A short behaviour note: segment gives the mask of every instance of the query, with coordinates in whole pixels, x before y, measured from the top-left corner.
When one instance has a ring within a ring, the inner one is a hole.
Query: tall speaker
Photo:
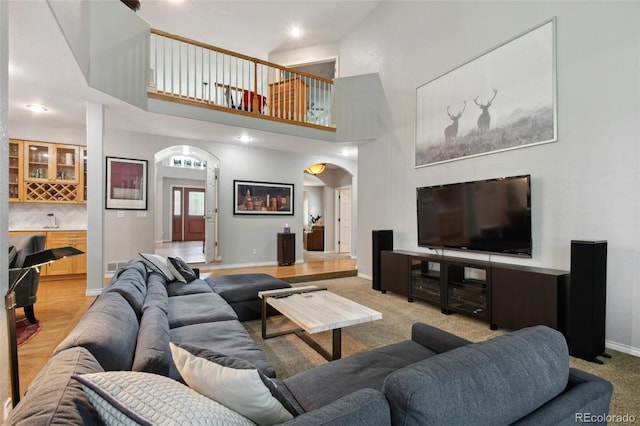
[[[605,351],[606,282],[607,256],[607,241],[580,241],[572,240],[571,245],[571,269],[568,299],[568,319],[567,338],[570,355],[594,362],[602,363],[596,356],[608,356]]]
[[[372,252],[373,256],[372,267],[372,288],[375,290],[381,290],[381,251],[386,250],[393,250],[393,230],[372,230]]]

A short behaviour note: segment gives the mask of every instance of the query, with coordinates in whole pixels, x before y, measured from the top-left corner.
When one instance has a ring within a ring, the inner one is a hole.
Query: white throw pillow
[[[270,425],[287,421],[293,418],[292,414],[272,394],[261,378],[257,368],[246,368],[251,364],[246,361],[202,349],[201,352],[209,354],[207,358],[197,356],[182,347],[170,343],[172,358],[180,374],[184,380],[191,388],[241,414],[247,417],[260,425]]]
[[[148,268],[163,275],[168,282],[174,281],[176,279],[172,273],[167,266],[167,260],[163,257],[155,254],[143,253],[139,253],[143,261]]]
[[[240,414],[174,380],[164,376],[149,373],[125,371],[112,371],[71,376],[79,382],[106,425],[223,425],[256,426],[253,422]]]

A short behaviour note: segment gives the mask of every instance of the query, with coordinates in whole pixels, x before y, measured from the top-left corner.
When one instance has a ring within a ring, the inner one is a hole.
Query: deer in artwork
[[[478,130],[482,132],[490,130],[490,125],[491,117],[488,110],[496,96],[499,89],[494,89],[493,97],[485,104],[477,102],[478,97],[474,98],[474,102],[482,111],[479,117],[477,122],[478,126]]]
[[[444,131],[445,137],[445,141],[448,142],[452,140],[456,139],[458,131],[458,121],[462,115],[466,107],[466,101],[464,101],[463,107],[456,115],[452,115],[449,110],[450,106],[447,106],[447,113],[449,117],[453,122],[453,123],[446,127]]]

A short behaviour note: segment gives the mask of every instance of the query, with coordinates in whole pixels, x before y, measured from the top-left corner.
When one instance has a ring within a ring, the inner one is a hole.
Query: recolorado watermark
[[[575,422],[586,423],[636,423],[636,416],[628,413],[620,415],[614,414],[602,415],[604,414],[582,413],[575,413]]]

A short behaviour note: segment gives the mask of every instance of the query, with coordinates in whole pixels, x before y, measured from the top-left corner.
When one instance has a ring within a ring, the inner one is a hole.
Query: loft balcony
[[[288,124],[303,126],[331,132],[337,131],[331,115],[334,95],[333,81],[254,58],[151,28],[149,51],[151,73],[148,94],[149,98],[179,103]]]
[[[148,112],[259,130],[331,142],[362,142],[378,138],[388,118],[383,112],[385,107],[383,90],[377,73],[337,78],[332,81],[265,61],[150,28],[148,23],[119,2],[71,0],[67,2],[48,1],[50,8],[89,86]],[[116,31],[112,22],[119,22]]]

